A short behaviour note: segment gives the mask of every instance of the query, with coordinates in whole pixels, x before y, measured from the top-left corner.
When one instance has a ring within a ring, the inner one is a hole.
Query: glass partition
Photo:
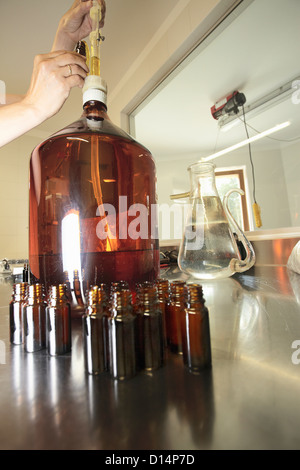
[[[246,230],[255,231],[294,228],[297,232],[300,223],[300,63],[297,58],[300,40],[299,20],[300,16],[300,2],[293,0],[245,0],[187,57],[180,64],[130,116],[131,126],[130,132],[151,151],[156,159],[158,203],[171,205],[175,203],[169,196],[189,191],[188,166],[202,159],[213,160],[217,171],[230,171],[243,168],[243,182],[245,193],[241,215],[246,212],[248,217],[245,223],[240,219]],[[238,108],[238,113],[214,118],[211,109],[215,104],[230,96],[235,91],[243,93],[246,99],[245,105]],[[256,227],[252,207],[255,201],[261,208],[262,227]]]

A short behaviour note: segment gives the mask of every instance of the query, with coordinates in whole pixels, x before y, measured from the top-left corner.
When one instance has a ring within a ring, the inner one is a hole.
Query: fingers
[[[66,78],[66,82],[68,91],[72,88],[77,87],[82,88],[84,83],[84,81],[80,75],[73,75]]]
[[[79,54],[75,52],[65,52],[52,57],[56,59],[55,60],[55,61],[59,66],[63,67],[67,65],[71,65],[72,67],[72,72],[74,75],[74,70],[79,71],[78,67],[82,70],[86,72],[84,76],[86,76],[89,71],[88,67],[86,63],[86,58]]]
[[[46,77],[50,75],[50,74],[60,76],[63,80],[67,80],[66,85],[71,87],[76,86],[82,87],[85,79],[89,71],[85,58],[76,52],[56,51],[50,53],[36,56],[35,61],[35,67]]]
[[[93,4],[94,3],[90,0],[82,0],[78,3],[77,1],[76,3],[77,5],[75,9],[74,7],[74,12],[78,17],[82,18],[87,14],[88,14]],[[106,12],[106,5],[105,0],[98,0],[98,2],[101,8],[101,19],[99,23],[99,28],[102,28],[104,25],[105,16]]]
[[[50,53],[36,56],[31,81],[30,86],[23,100],[24,104],[34,111],[35,116],[39,116],[40,122],[52,116],[58,112],[69,95],[71,88],[78,87],[82,88],[88,72],[88,68],[85,61],[85,58],[76,53],[63,51],[56,51]]]
[[[84,80],[88,74],[80,67],[81,66],[68,64],[69,65],[64,66],[63,69],[63,76],[66,78],[68,78],[72,76],[77,75],[83,79]]]

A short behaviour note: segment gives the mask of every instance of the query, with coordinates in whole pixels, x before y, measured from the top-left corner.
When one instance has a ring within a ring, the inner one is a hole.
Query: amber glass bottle
[[[132,287],[137,282],[156,279],[159,271],[159,250],[156,232],[157,217],[156,194],[156,175],[155,164],[150,152],[127,134],[112,123],[107,115],[105,82],[98,76],[95,86],[92,77],[86,77],[92,80],[90,86],[88,81],[83,95],[84,111],[80,119],[40,144],[32,153],[30,164],[30,187],[29,258],[31,273],[46,286],[64,282],[64,271],[68,271],[72,290],[75,270],[77,270],[79,281],[82,282],[82,273],[87,284],[91,285],[126,280]]]
[[[209,320],[209,312],[205,305],[205,301],[203,297],[203,291],[201,286],[197,284],[188,284],[189,304],[185,311],[185,315],[181,317],[182,321],[181,329],[182,333],[182,339],[183,359],[184,363],[191,372],[197,372],[205,368],[211,367],[211,346]]]
[[[163,327],[164,337],[164,341],[165,345],[167,344],[166,323],[166,307],[169,301],[170,292],[169,289],[169,281],[165,279],[157,279],[156,283],[157,287],[158,295],[159,302],[162,313]]]
[[[108,321],[109,330],[110,358],[110,370],[111,376],[115,379],[121,380],[131,378],[136,374],[136,317],[133,313],[132,296],[130,289],[121,289],[123,290],[113,292],[111,302],[111,316]]]
[[[95,375],[103,372],[108,369],[106,364],[108,360],[106,351],[107,335],[107,330],[108,326],[107,319],[107,298],[105,290],[97,286],[95,286],[88,291],[88,305],[82,319],[83,323],[83,339],[84,345],[85,367],[88,373]]]
[[[137,305],[136,313],[137,319],[137,361],[139,369],[144,369],[147,371],[152,371],[162,367],[164,360],[164,337],[162,313],[159,302],[157,288],[156,286],[148,286],[146,287],[140,287],[137,291],[136,301]]]
[[[44,286],[40,284],[33,284],[27,286],[26,300],[23,307],[24,337],[24,350],[27,352],[34,352],[46,348],[46,308],[47,304],[44,291]]]
[[[23,282],[14,284],[13,289],[12,298],[9,305],[10,323],[10,342],[17,345],[22,344],[24,340],[23,317],[23,307],[25,302],[27,283]]]
[[[187,295],[186,284],[184,281],[178,280],[170,283],[170,297],[168,302],[166,306],[166,319],[167,339],[168,345],[171,351],[177,353],[182,354],[182,342],[181,323],[181,319],[184,314],[185,310],[187,306]]]
[[[57,286],[55,285],[50,287],[48,301],[46,310],[47,314],[47,339],[48,351],[51,356],[61,355],[71,351],[71,311],[66,292],[66,287],[63,283]]]

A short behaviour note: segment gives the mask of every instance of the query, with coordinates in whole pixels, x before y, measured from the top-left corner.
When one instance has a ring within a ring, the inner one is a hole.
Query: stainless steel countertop
[[[141,374],[126,382],[115,382],[107,376],[87,376],[84,370],[80,322],[73,324],[73,345],[71,353],[61,357],[49,357],[45,351],[29,354],[24,353],[22,346],[12,346],[9,342],[8,304],[11,296],[11,278],[0,277],[0,338],[2,350],[0,357],[0,449],[95,449],[114,450],[132,449],[162,450],[229,449],[300,449],[300,443],[300,364],[294,363],[291,358],[298,359],[297,350],[292,348],[293,342],[300,339],[300,276],[281,266],[251,268],[249,272],[229,279],[202,283],[210,318],[212,357],[212,370],[194,376],[184,368],[181,356],[168,353],[166,365],[151,375]],[[171,280],[185,277],[175,267],[161,273]]]

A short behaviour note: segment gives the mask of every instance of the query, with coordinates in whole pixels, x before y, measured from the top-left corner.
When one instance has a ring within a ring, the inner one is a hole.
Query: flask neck
[[[218,196],[218,192],[216,187],[215,176],[215,165],[208,163],[197,163],[199,164],[194,164],[189,167],[190,174],[191,190],[191,196],[195,198],[195,197],[200,198],[207,196]]]

